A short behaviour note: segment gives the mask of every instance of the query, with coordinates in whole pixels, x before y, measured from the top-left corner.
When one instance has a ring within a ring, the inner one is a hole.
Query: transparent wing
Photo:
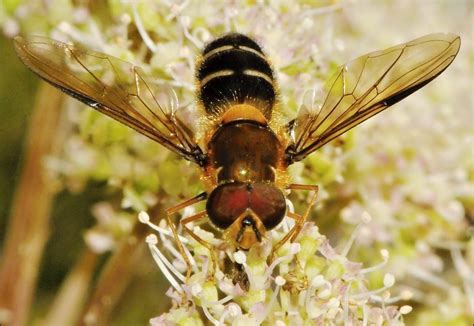
[[[195,141],[192,131],[177,117],[173,103],[177,103],[176,96],[171,90],[160,89],[144,75],[140,68],[117,58],[53,40],[45,37],[33,36],[26,39],[19,37],[15,38],[15,49],[22,61],[34,72],[57,88],[101,112],[113,118],[161,144],[170,150],[200,165],[204,162],[205,156]],[[164,98],[167,106],[160,105]]]
[[[301,160],[322,146],[355,126],[396,103],[425,85],[442,73],[454,59],[460,49],[460,36],[440,33],[427,35],[409,42],[392,47],[385,50],[373,52],[360,57],[340,67],[337,72],[327,83],[327,95],[322,105],[315,108],[302,108],[296,119],[291,121],[287,126],[293,141],[286,150],[288,164]]]

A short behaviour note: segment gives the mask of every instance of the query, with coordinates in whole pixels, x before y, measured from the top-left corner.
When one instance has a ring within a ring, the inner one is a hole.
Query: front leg
[[[295,220],[295,224],[284,237],[273,246],[271,255],[269,256],[273,258],[276,252],[289,240],[294,243],[312,209],[316,202],[319,192],[319,186],[315,185],[290,184],[286,189],[295,190],[306,190],[313,191],[310,201],[306,210],[304,214],[300,214],[289,212],[285,215]]]
[[[166,215],[167,223],[171,230],[179,251],[185,262],[187,266],[186,280],[188,280],[191,275],[192,269],[192,265],[184,249],[184,247],[179,237],[177,232],[176,227],[171,218],[173,214],[186,207],[193,205],[198,202],[205,200],[207,197],[207,193],[204,192],[200,194],[177,205],[170,208],[166,210]]]
[[[180,222],[185,232],[186,232],[195,240],[209,250],[212,263],[212,271],[211,276],[212,278],[217,270],[217,258],[216,249],[212,245],[212,244],[203,239],[196,234],[189,228],[185,225],[194,221],[207,217],[207,211],[203,211],[196,214],[183,219]]]

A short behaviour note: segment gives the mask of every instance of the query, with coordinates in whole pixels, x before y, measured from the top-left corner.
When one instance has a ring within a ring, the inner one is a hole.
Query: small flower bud
[[[322,286],[325,282],[324,277],[321,275],[317,275],[319,276],[314,277],[311,282],[311,286],[315,288],[318,288]]]
[[[155,234],[151,234],[147,236],[145,240],[149,245],[156,245],[158,243],[158,239],[156,235]]]
[[[329,298],[331,294],[331,290],[330,289],[326,289],[318,293],[318,297],[322,299],[327,299]]]
[[[290,246],[290,254],[294,255],[298,253],[301,249],[301,245],[298,243],[292,243]]]
[[[150,219],[150,218],[147,212],[143,211],[141,211],[140,213],[139,211],[138,218],[140,222],[145,224],[149,223]]]
[[[279,286],[283,286],[286,282],[286,281],[283,277],[279,276],[278,275],[275,279],[275,283]]]
[[[384,278],[383,283],[385,287],[391,287],[393,286],[395,282],[395,278],[392,274],[388,273],[384,275]]]
[[[410,313],[413,309],[412,307],[408,305],[405,305],[401,307],[399,311],[403,315]]]
[[[202,291],[202,286],[199,284],[195,284],[191,286],[191,292],[193,296],[198,296]]]
[[[240,250],[233,254],[235,261],[239,264],[245,264],[246,262],[247,257],[246,257],[245,253]]]
[[[228,305],[229,316],[230,315],[232,317],[236,317],[242,315],[242,311],[240,306],[238,304],[232,303]]]
[[[389,256],[389,251],[385,249],[382,249],[380,252],[380,253],[384,260],[388,260]]]

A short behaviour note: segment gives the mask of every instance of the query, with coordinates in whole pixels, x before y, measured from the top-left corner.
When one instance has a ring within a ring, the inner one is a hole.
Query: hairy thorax
[[[253,121],[237,120],[220,127],[213,137],[209,145],[209,152],[212,159],[211,164],[216,173],[218,183],[225,182],[274,182],[276,177],[276,170],[278,165],[280,145],[276,136],[267,126],[261,125]]]

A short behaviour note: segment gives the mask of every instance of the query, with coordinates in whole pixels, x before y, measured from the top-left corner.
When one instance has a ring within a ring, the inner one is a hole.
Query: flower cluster
[[[318,226],[308,223],[295,243],[285,245],[272,262],[268,250],[291,226],[291,221],[283,223],[262,246],[247,253],[219,250],[220,260],[228,262],[236,271],[222,269],[211,275],[208,251],[192,239],[182,238],[194,264],[193,277],[185,279],[186,268],[165,225],[160,225],[157,237],[148,239],[155,260],[174,288],[167,293],[174,305],[171,310],[151,322],[156,323],[192,321],[199,325],[205,317],[214,322],[247,322],[299,323],[308,320],[325,323],[402,323],[410,304],[415,310],[405,318],[408,324],[426,325],[434,322],[460,324],[471,322],[474,315],[474,245],[472,226],[474,207],[472,104],[472,76],[465,72],[472,63],[473,46],[463,41],[473,36],[467,23],[473,16],[468,2],[427,4],[423,1],[383,3],[335,2],[310,5],[308,1],[215,1],[109,1],[107,6],[77,5],[70,1],[50,0],[46,1],[8,1],[0,4],[0,24],[5,35],[44,34],[56,39],[76,43],[138,64],[154,75],[157,84],[171,86],[179,97],[181,109],[189,109],[189,121],[195,121],[193,71],[195,59],[205,43],[227,31],[248,33],[259,41],[272,61],[279,83],[279,110],[283,120],[293,118],[308,91],[318,90],[336,66],[366,52],[384,48],[436,30],[462,34],[462,49],[452,66],[428,87],[355,129],[344,137],[290,168],[292,182],[320,185],[320,200],[312,216]],[[65,131],[63,155],[44,159],[45,165],[68,190],[81,191],[89,181],[106,182],[115,197],[93,209],[99,223],[86,233],[86,242],[96,251],[112,250],[133,227],[136,212],[147,210],[156,204],[171,206],[182,198],[189,198],[202,191],[197,169],[141,136],[92,110],[77,110],[78,103],[70,101],[65,119],[72,125]],[[195,225],[195,232],[216,246],[225,246],[214,235]],[[304,203],[304,198],[295,195],[292,200],[298,211]],[[370,223],[359,221],[366,211],[374,217]],[[340,244],[334,249],[328,242]],[[341,245],[346,239],[350,245]]]
[[[203,314],[213,325],[258,325],[262,324],[283,325],[336,325],[377,324],[404,325],[403,316],[413,309],[408,305],[397,307],[394,303],[412,298],[409,291],[392,297],[390,290],[394,284],[394,276],[388,272],[383,278],[383,287],[369,291],[367,275],[381,270],[387,263],[389,256],[388,251],[382,249],[379,264],[364,269],[361,263],[351,262],[347,256],[361,225],[370,223],[370,218],[365,217],[341,252],[333,248],[326,237],[320,234],[317,226],[310,222],[306,223],[296,242],[285,244],[269,262],[272,245],[284,236],[292,226],[293,220],[287,219],[260,245],[245,252],[228,250],[221,253],[221,262],[228,260],[215,272],[210,267],[210,256],[208,250],[190,237],[180,236],[180,240],[184,245],[186,253],[192,262],[192,277],[185,279],[187,266],[174,245],[170,230],[164,225],[157,226],[150,222],[149,215],[142,211],[139,216],[141,222],[146,223],[158,233],[149,235],[147,241],[154,260],[172,286],[167,294],[173,301],[173,308],[168,312],[151,320],[151,325],[186,324],[199,325]],[[218,247],[226,246],[211,233],[194,226],[194,232]]]

